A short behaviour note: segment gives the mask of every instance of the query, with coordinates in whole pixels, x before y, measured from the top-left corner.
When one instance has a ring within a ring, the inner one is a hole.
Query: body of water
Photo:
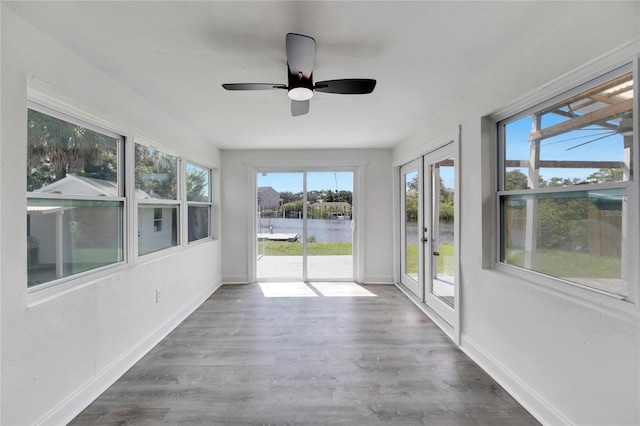
[[[447,243],[453,245],[454,233],[454,223],[441,222],[439,225],[439,237],[438,244]],[[417,223],[406,223],[407,240],[408,244],[416,244],[421,237],[418,232],[418,228]]]
[[[315,236],[317,242],[352,242],[352,237],[351,220],[331,219],[307,219],[307,233],[308,237]],[[269,233],[272,226],[272,233],[277,233],[298,234],[302,239],[302,219],[263,218],[258,220],[258,227],[257,231],[263,233]],[[454,223],[440,223],[439,228],[439,243],[446,243],[453,244],[454,230]],[[418,242],[419,238],[417,224],[413,223],[407,223],[407,242],[411,244]]]
[[[307,219],[307,237],[315,236],[317,242],[352,242],[352,237],[351,220],[337,219]],[[277,233],[298,234],[302,240],[302,231],[303,219],[262,218],[258,220],[257,232],[264,233],[269,233],[271,228],[271,233]]]

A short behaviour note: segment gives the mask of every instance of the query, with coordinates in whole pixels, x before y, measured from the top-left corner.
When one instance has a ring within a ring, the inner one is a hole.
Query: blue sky
[[[541,160],[578,160],[593,161],[597,160],[610,161],[623,161],[623,140],[620,135],[594,125],[582,129],[576,130],[550,138],[541,140]],[[531,117],[527,116],[507,125],[506,138],[506,159],[529,160],[529,144],[527,137],[531,131]],[[552,177],[569,178],[577,177],[583,180],[598,169],[546,169],[542,168],[541,175],[546,181]],[[568,119],[554,114],[544,114],[542,123],[545,128]],[[527,174],[527,169],[520,169],[523,173]],[[584,142],[590,142],[581,146]]]
[[[318,190],[329,190],[336,191],[336,187],[340,190],[345,190],[352,191],[353,187],[353,173],[349,172],[308,172],[307,177],[307,191]],[[281,192],[289,191],[294,193],[303,192],[303,176],[301,172],[293,172],[289,173],[283,172],[271,172],[266,174],[260,173],[257,174],[257,187],[268,186],[273,187],[276,191]]]

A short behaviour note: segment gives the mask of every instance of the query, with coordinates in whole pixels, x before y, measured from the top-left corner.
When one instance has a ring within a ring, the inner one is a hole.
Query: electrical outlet
[[[160,290],[156,290],[156,303],[159,303],[161,299],[161,292]]]

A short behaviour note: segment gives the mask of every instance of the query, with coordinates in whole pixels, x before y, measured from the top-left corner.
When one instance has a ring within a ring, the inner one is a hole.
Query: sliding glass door
[[[306,242],[306,279],[313,280],[353,280],[353,185],[353,172],[328,172],[306,172],[307,199]]]
[[[303,239],[303,204],[301,199],[304,188],[304,177],[302,172],[282,172],[268,173],[257,173],[256,230],[257,275],[259,279],[301,279],[303,275],[303,248],[301,243]]]
[[[290,279],[301,280],[354,280],[353,245],[353,171],[271,171],[265,170],[256,173],[257,198],[256,227],[257,279],[261,281]]]

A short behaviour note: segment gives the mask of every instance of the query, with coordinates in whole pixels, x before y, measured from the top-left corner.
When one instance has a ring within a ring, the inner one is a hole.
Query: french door
[[[455,145],[450,143],[401,167],[400,171],[401,181],[400,201],[401,211],[400,255],[401,271],[400,282],[433,312],[437,314],[450,328],[457,328],[457,307],[458,285],[457,281],[458,261],[456,242],[456,200]]]

